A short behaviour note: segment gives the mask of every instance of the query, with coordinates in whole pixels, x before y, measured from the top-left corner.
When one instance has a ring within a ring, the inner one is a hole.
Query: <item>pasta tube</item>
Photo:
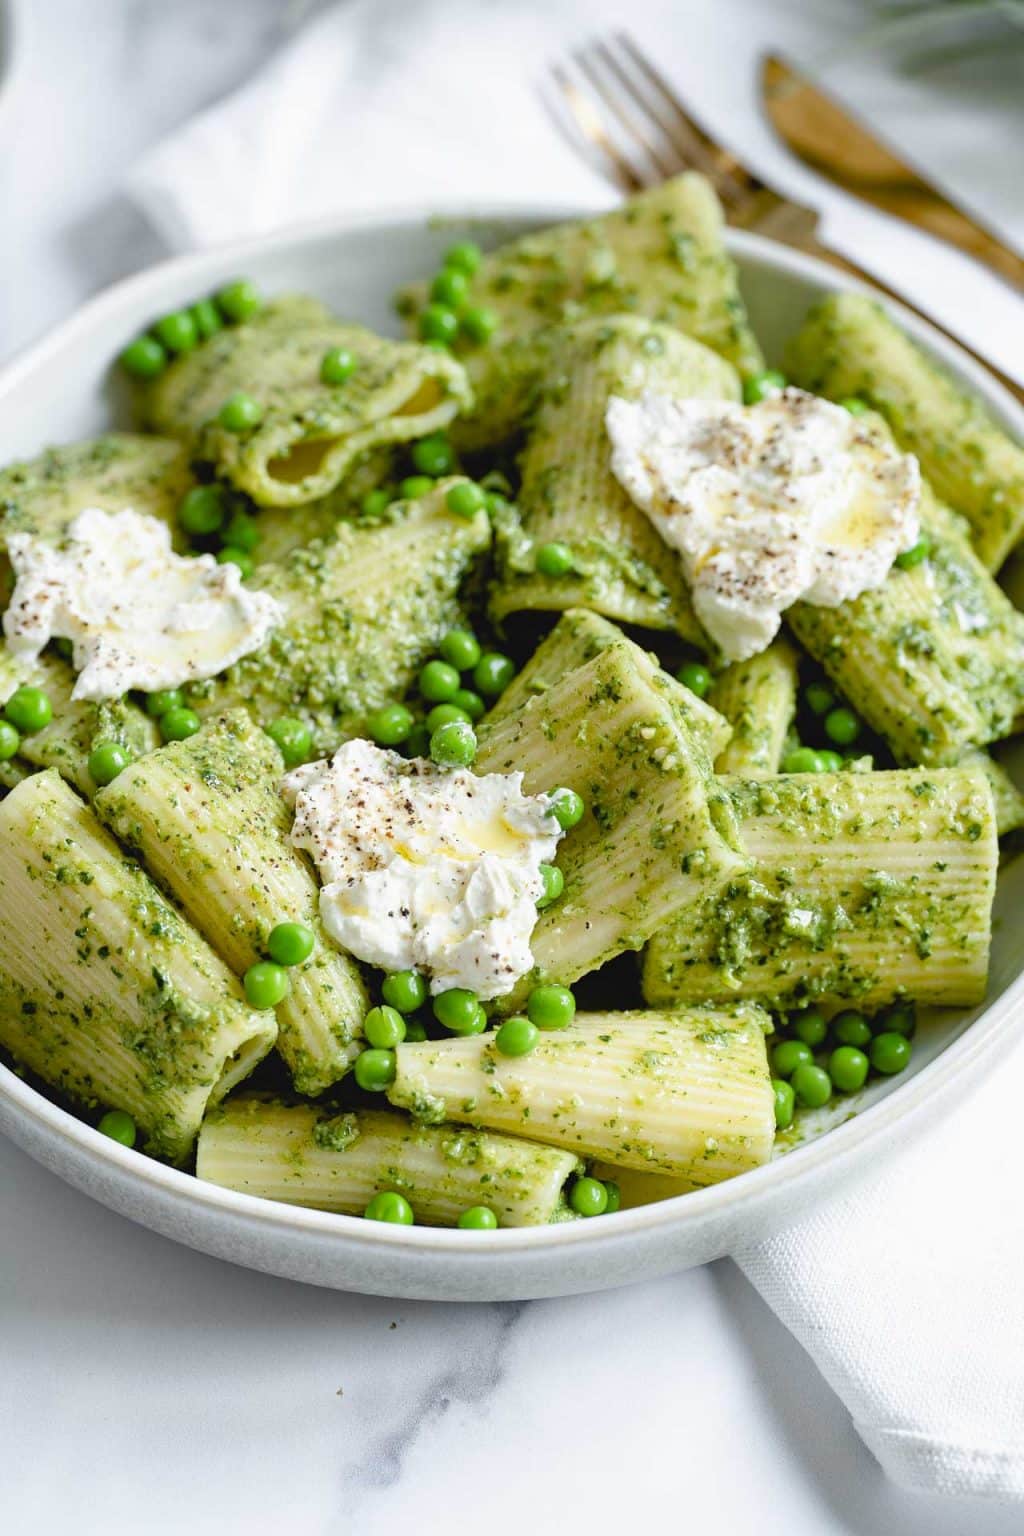
[[[797,682],[797,655],[793,647],[784,637],[779,637],[765,650],[747,661],[733,664],[716,677],[708,702],[727,719],[732,728],[732,734],[715,759],[716,772],[753,778],[777,774],[781,765],[787,734],[796,714]]]

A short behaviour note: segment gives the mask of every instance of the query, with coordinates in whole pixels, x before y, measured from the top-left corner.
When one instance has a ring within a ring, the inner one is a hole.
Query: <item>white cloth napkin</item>
[[[598,23],[591,8],[583,21],[573,5],[472,3],[467,0],[353,0],[318,17],[252,82],[153,150],[133,172],[128,189],[171,245],[183,248],[257,233],[344,210],[440,199],[558,199],[581,208],[608,204],[614,195],[557,134],[536,92],[545,62]],[[903,1485],[952,1493],[1024,1499],[1024,1208],[1008,1172],[1018,1166],[1023,1051],[943,1125],[784,1232],[738,1255],[743,1271],[810,1354],[850,1410],[857,1429],[889,1474]],[[664,65],[674,36],[663,27],[673,8],[649,2],[630,21]]]

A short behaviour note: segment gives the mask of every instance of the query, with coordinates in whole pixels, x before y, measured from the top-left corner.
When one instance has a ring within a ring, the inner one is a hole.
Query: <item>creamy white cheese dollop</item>
[[[243,656],[259,648],[284,615],[279,603],[270,595],[244,588],[238,566],[218,563],[211,554],[188,559],[173,552],[169,527],[158,519],[127,509],[114,514],[87,508],[76,516],[59,547],[25,533],[11,535],[7,548],[17,583],[2,622],[9,652],[35,658],[51,638],[62,637],[73,643],[73,666],[79,674],[71,697],[90,701],[118,697],[131,688],[153,691],[215,676]]]
[[[648,391],[635,400],[612,396],[606,411],[612,471],[630,497],[648,516],[666,543],[679,552],[699,620],[728,660],[743,660],[763,650],[777,633],[783,611],[799,599],[831,608],[883,583],[897,555],[913,546],[919,536],[920,470],[915,456],[900,453],[869,424],[839,406],[791,387],[755,405],[672,397]]]
[[[428,978],[432,993],[456,987],[472,990],[483,1000],[503,995],[534,965],[529,943],[543,886],[540,865],[553,859],[561,833],[548,796],[524,796],[521,773],[476,775],[465,769],[442,769],[423,759],[408,760],[359,738],[343,745],[332,759],[299,767],[283,778],[282,792],[295,811],[291,842],[310,854],[321,876],[320,912],[326,930],[337,943],[360,960],[389,971],[417,968]]]

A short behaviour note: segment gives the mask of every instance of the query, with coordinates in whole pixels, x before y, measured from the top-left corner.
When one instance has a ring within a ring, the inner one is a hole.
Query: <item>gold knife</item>
[[[853,195],[958,248],[990,268],[1019,292],[1024,292],[1024,258],[975,217],[954,204],[879,139],[858,118],[782,58],[770,54],[762,60],[762,100],[772,124],[789,149],[806,164]]]

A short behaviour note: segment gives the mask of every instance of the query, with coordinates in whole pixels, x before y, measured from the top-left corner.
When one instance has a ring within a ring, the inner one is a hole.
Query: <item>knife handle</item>
[[[899,303],[947,337],[983,368],[1019,402],[1024,405],[1024,388],[976,351],[966,342],[920,308],[904,294],[890,287],[875,274],[867,271],[835,250],[811,236],[799,240],[799,248],[861,280]]]

